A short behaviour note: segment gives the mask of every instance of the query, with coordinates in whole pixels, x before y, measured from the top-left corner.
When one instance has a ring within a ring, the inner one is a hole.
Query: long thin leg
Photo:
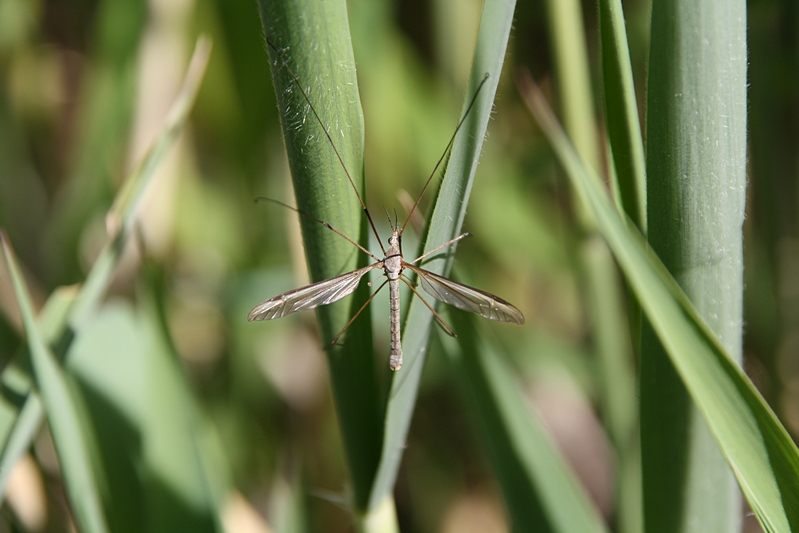
[[[336,335],[331,344],[336,345],[338,340],[341,336],[350,326],[354,321],[368,305],[377,294],[388,282],[386,279],[371,296],[367,300],[353,317],[349,321],[340,332]]]
[[[422,297],[412,284],[402,275],[400,278],[428,308],[432,312],[434,316],[445,329],[448,335],[454,337],[458,337],[454,331],[443,319],[426,300]]]
[[[374,259],[379,262],[381,260],[368,250],[342,232],[333,227],[332,225],[309,214],[297,208],[282,202],[278,200],[266,197],[257,197],[255,202],[262,200],[272,202],[294,211],[308,218],[321,224],[346,240]]]
[[[268,36],[266,36],[266,41],[269,47],[273,50],[289,73],[294,83],[308,104],[314,116],[321,127],[331,146],[347,178],[351,185],[366,216],[384,256],[386,252],[381,241],[371,216],[338,150],[333,141],[331,136],[312,103],[305,90],[300,83],[293,70],[285,59],[282,54],[272,42]]]
[[[405,263],[412,265],[425,258],[444,248],[449,246],[454,243],[470,235],[468,232],[466,232],[455,238],[441,245],[417,258],[412,261]]]
[[[437,163],[408,214],[408,216],[399,232],[402,235],[407,224],[425,192],[450,148],[451,148],[460,129],[464,123],[474,105],[481,90],[489,77],[487,72],[478,86],[463,116],[460,120],[449,142]]]

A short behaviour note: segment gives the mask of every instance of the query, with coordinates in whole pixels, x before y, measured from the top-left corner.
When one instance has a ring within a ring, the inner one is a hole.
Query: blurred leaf
[[[638,418],[638,395],[634,357],[630,335],[630,326],[625,313],[623,297],[624,293],[616,264],[607,245],[598,235],[594,234],[584,244],[581,251],[587,279],[585,284],[587,304],[592,322],[591,330],[595,353],[598,359],[598,379],[602,392],[600,399],[601,414],[606,429],[613,443],[617,456],[615,490],[617,505],[616,517],[620,533],[634,533],[643,532],[640,441]]]
[[[480,337],[473,316],[454,310],[450,313],[459,334],[458,340],[445,339],[445,347],[459,365],[468,393],[470,410],[477,421],[495,473],[498,479],[513,526],[512,531],[590,532],[601,533],[607,531],[604,521],[564,459],[530,409],[513,375],[513,371]]]
[[[137,55],[147,19],[147,6],[138,0],[105,0],[98,3],[96,13],[88,30],[91,34],[89,54],[93,62],[83,78],[78,97],[74,147],[70,151],[65,185],[59,194],[55,212],[49,221],[45,240],[46,266],[50,268],[49,281],[53,284],[75,283],[80,275],[77,253],[81,236],[89,222],[103,210],[113,194],[114,174],[122,165],[131,124],[137,72]]]
[[[553,51],[553,58],[564,121],[564,127],[581,157],[597,172],[600,167],[600,161],[595,113],[583,19],[582,6],[580,0],[548,0],[547,5],[549,28]]]
[[[144,505],[144,488],[141,480],[144,432],[147,423],[145,410],[142,404],[155,393],[148,385],[147,376],[150,369],[151,350],[154,344],[152,328],[143,320],[137,321],[129,305],[112,300],[101,307],[95,316],[83,329],[71,347],[67,367],[79,385],[94,426],[98,445],[97,460],[101,462],[107,475],[107,500],[114,503],[108,506],[108,521],[112,530],[119,533],[131,533],[147,530],[149,525]],[[175,513],[182,509],[176,505]]]
[[[631,222],[622,220],[590,170],[585,168],[560,127],[540,92],[528,82],[521,89],[531,110],[544,130],[578,194],[590,208],[604,237],[607,241],[676,369],[738,479],[739,484],[757,517],[766,531],[790,531],[799,527],[799,451],[783,427],[738,365],[731,358],[698,314],[691,303],[640,234],[634,230]]]
[[[144,296],[145,303],[138,311],[122,301],[112,301],[103,306],[92,323],[86,326],[71,351],[69,368],[78,379],[95,426],[101,458],[108,474],[110,499],[114,504],[108,513],[116,531],[193,531],[219,531],[217,501],[224,484],[209,467],[209,459],[199,410],[179,367],[177,357],[155,319],[158,314],[153,308],[152,297]]]
[[[221,522],[218,513],[218,503],[228,490],[223,458],[213,452],[218,448],[213,446],[199,407],[186,380],[170,335],[161,294],[165,285],[161,272],[153,266],[148,277],[150,293],[143,296],[142,319],[153,331],[152,340],[146,351],[148,366],[146,375],[149,392],[143,399],[144,458],[147,466],[148,508],[152,516],[151,531],[171,532],[180,529],[193,532],[208,531],[221,531]]]
[[[4,232],[0,237],[6,259],[22,314],[29,345],[33,371],[38,389],[41,395],[61,467],[73,514],[80,530],[92,533],[109,531],[103,511],[98,483],[98,473],[93,471],[89,441],[93,438],[88,432],[88,426],[82,418],[83,414],[79,411],[61,367],[41,336],[35,321],[32,303]]]
[[[11,109],[7,96],[0,89],[0,173],[3,177],[0,181],[0,224],[18,245],[16,250],[23,264],[33,264],[34,259],[39,258],[39,236],[42,221],[46,216],[47,193],[32,158],[24,136],[24,125],[19,123]],[[13,2],[3,2],[8,5]]]
[[[275,510],[275,518],[274,522],[276,531],[283,533],[305,533],[309,531],[309,510],[305,500],[307,496],[306,488],[303,483],[301,475],[295,475],[290,484],[281,478],[272,491],[272,499],[271,504]]]
[[[211,53],[211,40],[202,35],[198,40],[184,79],[183,84],[166,118],[162,131],[143,158],[122,185],[106,218],[107,228],[110,236],[114,237],[123,231],[129,231],[140,201],[159,165],[182,131],[186,119],[191,110]]]
[[[168,150],[176,141],[192,107],[197,91],[202,80],[211,50],[211,43],[206,37],[199,37],[182,86],[168,115],[163,129],[141,161],[122,185],[106,218],[106,224],[110,239],[108,243],[103,249],[83,285],[74,308],[70,314],[69,326],[78,333],[82,323],[91,313],[94,307],[99,304],[116,269],[125,243],[129,235],[139,202]]]
[[[601,373],[600,382],[603,389],[602,400],[602,413],[610,436],[620,454],[633,442],[637,442],[637,396],[633,356],[629,333],[629,328],[620,296],[623,292],[615,264],[606,244],[596,235],[586,241],[582,249],[584,264],[590,265],[585,274],[591,278],[586,284],[587,294],[585,295],[593,322],[591,330],[594,335],[595,351],[600,360],[598,368]]]
[[[111,217],[113,237],[102,251],[85,282],[76,294],[68,293],[70,308],[64,313],[64,303],[57,306],[61,311],[42,321],[44,327],[43,336],[45,344],[52,347],[59,359],[65,357],[74,338],[102,300],[118,264],[123,250],[138,201],[142,196],[151,176],[165,154],[167,145],[176,140],[177,134],[189,111],[207,61],[210,43],[200,40],[183,88],[169,116],[169,123],[133,174],[126,181],[124,198],[117,203]],[[35,392],[30,392],[28,387],[17,387],[18,401],[24,417],[12,411],[0,414],[0,442],[4,443],[0,465],[10,465],[33,438],[37,419],[41,421],[42,412]],[[18,355],[10,368],[26,371]],[[57,291],[51,298],[59,300],[65,296]],[[10,371],[8,366],[3,373],[4,384],[9,378],[5,375]],[[8,482],[6,477],[0,477],[0,483]],[[45,309],[53,305],[49,301]],[[4,489],[4,485],[0,484],[0,492]]]

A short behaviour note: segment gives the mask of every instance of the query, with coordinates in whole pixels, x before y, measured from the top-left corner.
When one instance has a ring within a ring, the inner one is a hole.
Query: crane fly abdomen
[[[403,362],[403,355],[401,347],[400,310],[399,284],[399,280],[389,280],[390,298],[390,354],[389,365],[392,371],[400,370]]]

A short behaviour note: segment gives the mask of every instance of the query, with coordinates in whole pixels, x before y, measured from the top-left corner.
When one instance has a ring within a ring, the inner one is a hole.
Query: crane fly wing
[[[248,321],[265,320],[280,318],[292,313],[312,309],[335,302],[353,293],[358,286],[363,276],[381,264],[376,263],[366,267],[280,294],[263,302],[252,309],[248,316]]]
[[[462,284],[406,263],[404,267],[409,268],[418,274],[420,283],[425,292],[442,302],[496,321],[513,323],[520,325],[524,324],[524,316],[515,306],[494,295]]]

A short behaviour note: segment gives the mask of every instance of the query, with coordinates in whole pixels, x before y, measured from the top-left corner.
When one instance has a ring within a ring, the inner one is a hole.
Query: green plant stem
[[[363,122],[345,1],[330,2],[261,0],[259,5],[266,38],[275,48],[268,47],[280,115],[298,208],[332,225],[364,246],[368,246],[368,226],[357,197],[337,156],[298,85],[302,87],[331,137],[358,190],[363,192]],[[373,351],[369,313],[364,313],[348,328],[345,346],[331,346],[331,340],[367,299],[368,287],[363,282],[355,295],[341,303],[317,308],[323,343],[327,349],[333,392],[352,480],[354,507],[365,510],[380,454],[383,435],[383,409]],[[302,217],[302,233],[311,279],[317,281],[349,271],[366,264],[368,258],[349,243],[320,224]]]
[[[746,6],[743,0],[666,0],[653,5],[647,112],[647,204],[650,244],[733,358],[740,362],[742,330],[742,226],[744,214],[746,149]],[[740,531],[740,499],[735,480],[651,327],[646,324],[642,334],[641,388],[641,418],[645,522],[647,531]]]

